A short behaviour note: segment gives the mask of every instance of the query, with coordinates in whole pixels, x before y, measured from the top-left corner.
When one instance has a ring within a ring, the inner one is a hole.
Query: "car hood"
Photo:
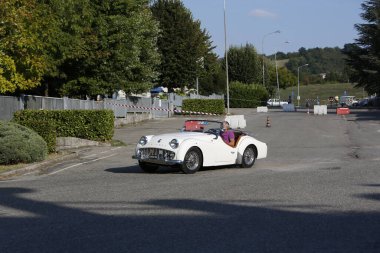
[[[188,139],[195,139],[201,141],[205,141],[210,140],[215,137],[215,135],[211,134],[196,132],[178,132],[174,133],[163,134],[152,136],[148,136],[148,143],[145,145],[139,147],[152,147],[166,149],[171,149],[169,142],[174,139],[178,139],[179,145],[184,141]]]

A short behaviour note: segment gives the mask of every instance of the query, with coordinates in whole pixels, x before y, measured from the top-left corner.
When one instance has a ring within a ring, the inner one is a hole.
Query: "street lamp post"
[[[264,55],[264,39],[268,36],[273,34],[280,33],[280,30],[277,30],[275,31],[264,35],[262,39],[262,58],[263,64],[262,68],[263,76],[263,86],[265,86],[265,70]]]
[[[277,87],[277,93],[279,101],[281,100],[280,93],[279,77],[278,71],[277,58],[277,50],[275,53],[275,67],[276,71]],[[287,44],[291,43],[289,41],[285,41],[284,43],[289,43]]]
[[[300,94],[299,90],[300,86],[299,74],[300,68],[308,66],[310,64],[305,64],[301,66],[300,65],[297,69],[298,77],[298,91],[297,95],[298,107],[300,106],[300,96],[299,92]]]
[[[275,54],[275,65],[276,73],[277,89],[277,93],[278,93],[277,95],[280,102],[280,95],[279,80],[278,72],[277,57],[277,51]]]
[[[197,98],[199,98],[199,79],[197,74],[196,79],[196,86]]]
[[[229,80],[228,67],[228,63],[227,46],[227,34],[226,17],[226,0],[224,0],[224,27],[225,51],[225,56],[226,74],[226,84],[227,102],[227,114],[231,113],[230,112],[229,105]]]
[[[196,62],[197,66],[196,64],[196,88],[197,96],[199,99],[199,82],[198,71],[199,67],[204,68],[204,57],[200,57]]]

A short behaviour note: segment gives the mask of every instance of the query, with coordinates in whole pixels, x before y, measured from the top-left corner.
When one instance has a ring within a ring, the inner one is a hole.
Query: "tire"
[[[183,163],[181,165],[181,170],[186,174],[193,174],[199,170],[202,166],[203,162],[203,158],[201,152],[198,148],[190,148],[187,152],[184,159]]]
[[[159,167],[158,165],[149,164],[142,162],[139,161],[139,165],[142,170],[147,173],[152,173],[156,172]]]
[[[254,146],[250,145],[244,151],[242,158],[242,162],[241,167],[244,168],[251,168],[254,164],[257,156],[257,152]]]

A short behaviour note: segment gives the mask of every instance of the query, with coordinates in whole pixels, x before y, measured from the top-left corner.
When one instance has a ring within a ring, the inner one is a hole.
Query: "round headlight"
[[[147,137],[146,136],[142,136],[139,141],[139,144],[143,146],[147,143]]]
[[[172,149],[176,149],[179,145],[179,143],[177,139],[172,139],[169,143],[169,144]]]

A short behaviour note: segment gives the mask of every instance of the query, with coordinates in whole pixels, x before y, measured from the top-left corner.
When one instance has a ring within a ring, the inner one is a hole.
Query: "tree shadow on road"
[[[24,188],[0,188],[0,252],[140,252],[286,252],[380,252],[380,212],[357,212],[315,213],[310,206],[308,211],[293,211],[288,208],[261,207],[255,202],[240,202],[205,201],[193,199],[166,199],[137,202],[120,201],[120,210],[125,211],[119,215],[102,215],[87,207],[77,208],[69,207],[62,202],[58,204],[51,202],[34,200],[27,197],[34,191]],[[101,212],[108,214],[117,203],[113,201],[102,203]],[[9,216],[3,208],[10,208],[19,212],[21,216]]]
[[[357,195],[357,197],[367,199],[369,200],[380,201],[380,193],[370,193],[366,194],[363,194]]]
[[[375,110],[371,110],[355,111],[351,112],[348,118],[346,119],[349,121],[379,121],[380,119],[380,110],[377,110],[373,109]]]

